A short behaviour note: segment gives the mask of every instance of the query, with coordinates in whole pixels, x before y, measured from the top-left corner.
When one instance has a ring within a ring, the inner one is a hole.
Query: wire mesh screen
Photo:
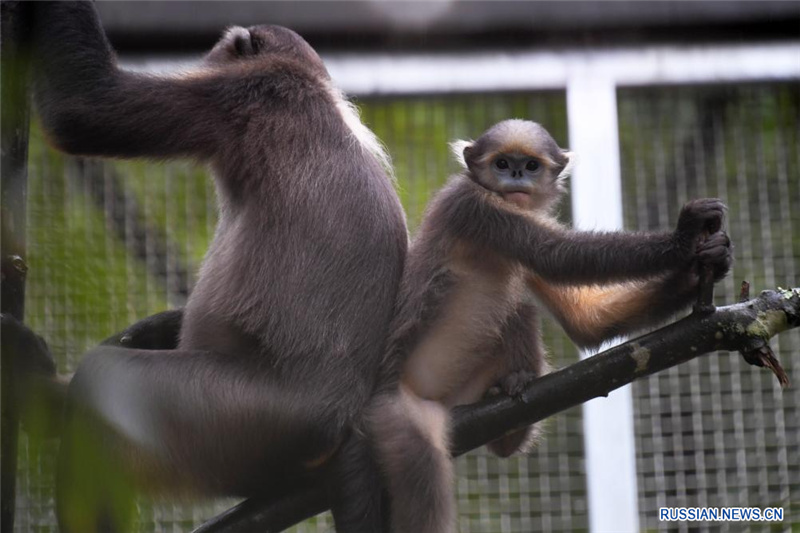
[[[696,197],[721,197],[728,205],[728,231],[735,243],[735,263],[731,273],[716,289],[717,304],[736,302],[741,280],[750,281],[755,296],[759,290],[798,286],[800,258],[800,160],[798,156],[800,113],[800,84],[759,84],[755,85],[623,90],[618,95],[625,221],[628,228],[642,230],[671,227],[684,201]],[[737,353],[711,354],[634,384],[638,485],[642,529],[690,531],[741,531],[742,523],[659,523],[658,508],[684,506],[784,507],[785,515],[783,524],[747,524],[748,529],[789,531],[800,522],[800,394],[796,385],[782,392],[772,374],[747,365]],[[795,383],[800,369],[800,332],[793,330],[773,339],[773,348]]]
[[[46,338],[58,360],[60,372],[73,372],[83,353],[109,335],[146,316],[182,304],[191,289],[196,270],[211,239],[216,218],[213,185],[205,170],[185,163],[105,162],[68,158],[47,148],[37,127],[33,128],[30,150],[28,213],[29,269],[26,322]],[[587,518],[580,409],[573,409],[546,422],[546,438],[530,456],[501,460],[480,450],[457,460],[460,527],[462,532],[586,531]],[[457,167],[448,151],[449,140],[475,137],[491,124],[512,116],[536,119],[548,128],[560,144],[567,145],[564,93],[490,95],[372,99],[359,100],[365,120],[386,143],[395,163],[399,192],[414,231],[428,199]],[[19,490],[16,529],[20,531],[55,531],[54,482],[55,445],[30,441],[23,433],[20,443]],[[236,502],[228,500],[197,505],[140,501],[137,527],[141,531],[186,531]],[[544,327],[554,366],[564,366],[577,360],[577,351],[550,322]],[[295,531],[331,531],[333,523],[327,513],[296,527]]]

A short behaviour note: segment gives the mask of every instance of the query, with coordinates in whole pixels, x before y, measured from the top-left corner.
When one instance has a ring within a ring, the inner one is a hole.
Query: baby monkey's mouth
[[[521,190],[512,190],[508,191],[504,191],[502,195],[505,200],[510,202],[522,208],[527,208],[531,206],[532,200],[532,196],[530,192]]]

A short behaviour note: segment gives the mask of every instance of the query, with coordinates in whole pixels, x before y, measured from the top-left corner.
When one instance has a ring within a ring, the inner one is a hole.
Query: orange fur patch
[[[646,282],[630,282],[605,285],[572,286],[566,285],[555,285],[547,282],[537,275],[531,275],[528,280],[529,287],[542,301],[551,313],[556,317],[573,340],[582,344],[596,344],[604,340],[608,330],[613,325],[625,322],[645,312],[653,300],[653,284]]]

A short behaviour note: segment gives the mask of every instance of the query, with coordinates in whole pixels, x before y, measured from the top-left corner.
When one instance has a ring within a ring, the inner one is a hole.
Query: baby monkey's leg
[[[493,359],[501,361],[506,365],[506,372],[501,377],[497,385],[490,390],[487,395],[493,395],[504,393],[510,396],[518,396],[529,382],[543,375],[549,371],[545,350],[541,338],[540,323],[536,306],[525,303],[506,324],[499,344]],[[493,453],[501,457],[507,457],[518,451],[525,452],[534,444],[539,433],[539,424],[514,431],[488,444],[487,448]]]
[[[378,453],[379,461],[387,479],[387,484],[391,499],[390,505],[392,532],[397,533],[446,533],[455,531],[456,509],[453,487],[453,467],[448,445],[449,417],[447,409],[437,402],[421,399],[401,386],[399,390],[378,398],[370,411],[370,423]]]

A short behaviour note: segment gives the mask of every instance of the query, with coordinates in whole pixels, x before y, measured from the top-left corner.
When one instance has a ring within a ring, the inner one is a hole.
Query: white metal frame
[[[516,51],[504,53],[444,54],[335,54],[323,57],[336,85],[349,94],[360,96],[428,94],[566,89],[571,149],[581,156],[571,181],[574,223],[581,228],[614,230],[622,227],[622,207],[616,93],[617,87],[701,83],[800,80],[800,41],[787,42],[719,46],[655,46],[635,48]],[[624,387],[605,398],[588,402],[584,408],[584,420],[590,528],[594,533],[610,531],[633,532],[639,531],[632,400],[630,387]],[[130,68],[155,72],[191,65],[185,60],[151,61],[130,59],[122,63]]]

